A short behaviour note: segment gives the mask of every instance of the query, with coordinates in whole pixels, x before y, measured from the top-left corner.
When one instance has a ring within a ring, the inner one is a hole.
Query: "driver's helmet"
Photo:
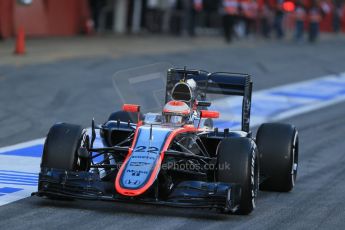
[[[181,125],[186,123],[187,122],[191,112],[191,110],[188,105],[185,102],[173,100],[171,101],[170,101],[164,106],[163,111],[163,115],[166,123],[169,123],[177,125]]]

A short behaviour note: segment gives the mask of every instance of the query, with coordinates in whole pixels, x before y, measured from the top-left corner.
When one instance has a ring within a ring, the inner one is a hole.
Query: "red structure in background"
[[[26,36],[72,36],[84,32],[87,34],[93,34],[93,24],[91,18],[89,0],[32,0],[31,5],[25,6],[18,3],[19,0],[0,0],[0,38],[15,37],[19,27],[24,27]],[[332,9],[325,14],[320,26],[321,31],[325,31],[329,32],[333,30],[333,19],[334,9],[333,0],[317,0],[326,3],[325,9]],[[115,5],[110,8],[119,7],[117,13],[126,11],[128,13],[133,11],[120,8],[123,4],[116,5],[115,3],[125,3],[128,7],[130,0],[118,0],[114,1],[106,1]],[[260,11],[264,4],[268,4],[272,10],[277,7],[277,0],[257,0]],[[294,28],[294,20],[292,16],[292,12],[287,13],[287,26],[289,29]],[[342,5],[341,29],[345,32],[345,4]],[[129,16],[124,13],[122,21],[126,22],[132,15]],[[312,0],[301,0],[308,7]],[[296,2],[296,0],[284,0],[291,3]],[[134,1],[139,1],[148,2],[143,0],[131,0]],[[144,12],[147,8],[143,7],[142,11]],[[305,23],[307,28],[308,22]],[[117,24],[113,27],[117,27]],[[117,31],[115,28],[113,31]]]
[[[26,36],[68,36],[77,34],[85,30],[86,23],[90,18],[89,6],[87,0],[34,0],[31,5],[27,6],[20,5],[14,0],[0,0],[0,37],[6,38],[15,36],[18,27],[23,26],[25,29]]]

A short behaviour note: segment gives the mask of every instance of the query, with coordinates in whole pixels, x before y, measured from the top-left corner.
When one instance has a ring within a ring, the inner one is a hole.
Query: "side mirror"
[[[135,112],[139,113],[140,111],[140,107],[139,105],[131,104],[124,104],[122,108],[123,111],[128,112]]]
[[[220,114],[218,111],[217,111],[201,110],[200,113],[200,117],[203,118],[219,118]]]

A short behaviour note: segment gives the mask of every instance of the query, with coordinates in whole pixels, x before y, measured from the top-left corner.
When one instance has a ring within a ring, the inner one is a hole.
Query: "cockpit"
[[[144,123],[149,124],[160,124],[158,123],[176,126],[181,126],[185,124],[189,121],[191,113],[191,109],[190,108],[185,102],[181,101],[172,100],[167,103],[164,107],[162,113],[162,115],[155,113],[148,113],[145,117]]]
[[[188,119],[186,116],[178,115],[166,115],[168,114],[163,115],[158,113],[148,113],[145,115],[144,124],[161,125],[161,124],[164,125],[181,126],[187,123],[188,123]]]

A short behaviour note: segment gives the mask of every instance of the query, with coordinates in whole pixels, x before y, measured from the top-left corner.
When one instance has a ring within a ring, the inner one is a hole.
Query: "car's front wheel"
[[[82,159],[78,159],[78,151],[85,137],[85,130],[81,126],[77,125],[70,124],[64,123],[59,123],[54,125],[53,125],[49,131],[45,141],[42,158],[41,164],[41,168],[50,168],[61,169],[69,171],[79,170],[83,170],[84,164],[81,164]]]
[[[218,147],[218,172],[217,170],[218,181],[228,183],[235,183],[241,185],[241,196],[239,208],[236,212],[238,214],[246,215],[252,212],[255,207],[256,200],[259,184],[259,164],[256,145],[250,138],[242,138],[226,138],[221,141]]]

